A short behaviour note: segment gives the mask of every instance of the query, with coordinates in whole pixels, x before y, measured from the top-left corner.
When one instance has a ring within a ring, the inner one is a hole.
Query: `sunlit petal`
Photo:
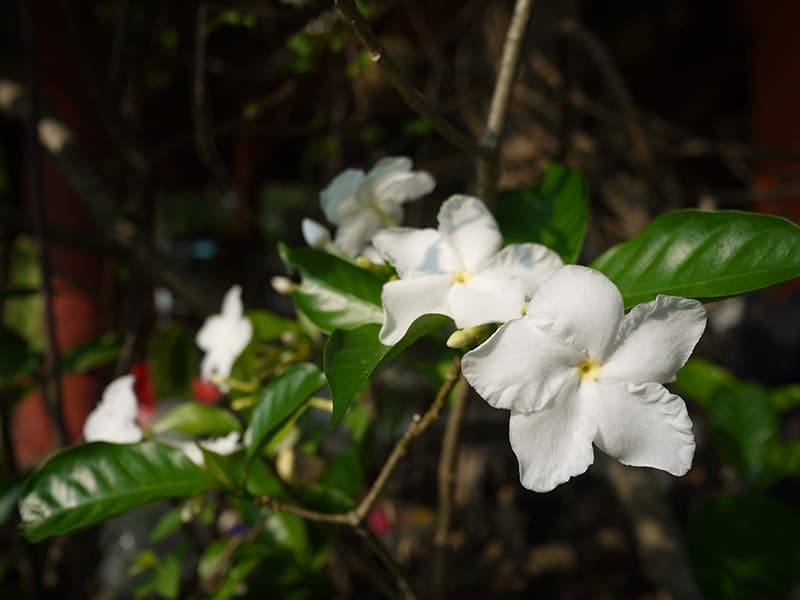
[[[663,383],[672,380],[680,368],[684,365],[702,334],[706,324],[706,311],[702,304],[695,300],[671,296],[658,296],[655,300],[634,307],[625,317],[621,324],[616,345],[603,369],[603,378],[636,383],[657,382]]]
[[[511,277],[504,273],[488,271],[480,273],[470,279],[468,283],[452,285],[448,297],[448,301],[455,323],[458,328],[470,327],[482,324],[496,322],[504,322],[521,317],[525,294],[521,283],[518,279]]]
[[[500,272],[517,278],[522,282],[525,292],[526,298],[530,299],[540,286],[563,265],[561,258],[553,251],[539,244],[528,243],[510,245],[504,248],[487,262],[483,267],[482,272]]]
[[[384,311],[384,322],[379,335],[380,342],[385,345],[393,345],[400,341],[414,321],[419,317],[426,314],[441,314],[450,316],[447,305],[447,293],[450,286],[450,275],[426,275],[419,278],[391,281],[384,285],[382,293],[382,300]]]
[[[329,222],[338,225],[342,224],[360,210],[356,196],[364,177],[363,171],[355,169],[347,169],[335,177],[327,187],[320,192],[320,201],[322,209]]]
[[[451,248],[444,243],[438,231],[431,229],[394,228],[381,231],[374,236],[373,244],[387,261],[395,267],[400,277],[404,279],[430,274],[438,274],[449,273],[459,268],[457,258]]]
[[[597,435],[594,441],[597,447],[626,465],[658,468],[674,475],[683,475],[690,469],[695,449],[691,420],[688,415],[684,401],[659,384],[654,383],[639,385],[614,382],[600,382],[595,384],[585,384],[581,386],[579,394],[598,427]]]
[[[497,253],[503,240],[494,218],[483,203],[478,198],[460,195],[454,195],[442,204],[438,215],[439,229],[443,238],[449,242],[458,254],[464,267],[473,272],[477,272],[485,262]]]

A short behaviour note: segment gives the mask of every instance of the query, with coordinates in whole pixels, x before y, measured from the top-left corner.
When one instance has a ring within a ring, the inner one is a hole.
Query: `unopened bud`
[[[472,327],[458,330],[452,333],[445,344],[452,349],[463,349],[481,342],[488,337],[489,329],[484,325],[480,325]]]
[[[371,269],[373,266],[373,262],[368,258],[364,256],[358,256],[355,260],[355,264],[359,267],[365,269]]]
[[[284,295],[288,295],[298,290],[299,286],[288,278],[284,276],[273,276],[270,281],[273,288],[277,293]]]

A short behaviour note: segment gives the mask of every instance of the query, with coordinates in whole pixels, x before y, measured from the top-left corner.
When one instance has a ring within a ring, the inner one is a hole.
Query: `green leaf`
[[[181,450],[153,442],[125,445],[97,442],[70,448],[53,456],[26,481],[20,505],[20,511],[24,532],[28,539],[35,542],[51,536],[66,534],[96,523],[156,500],[173,497],[188,497],[216,487],[216,482],[210,475],[192,463]]]
[[[779,431],[777,414],[772,405],[767,391],[758,385],[746,382],[737,382],[733,384],[721,386],[714,395],[709,406],[709,421],[717,441],[717,446],[725,459],[746,479],[756,483],[765,474],[764,470],[773,447],[777,443]]]
[[[694,401],[703,406],[709,406],[716,393],[725,385],[732,384],[737,381],[733,375],[722,367],[704,359],[692,358],[686,364],[677,374],[676,386],[681,395]]]
[[[278,250],[288,269],[297,268],[302,276],[302,283],[292,296],[298,307],[314,324],[324,331],[328,332],[334,329],[351,329],[370,323],[382,323],[383,319],[381,292],[384,281],[372,273],[330,254],[308,248],[291,249],[281,243]]]
[[[287,368],[283,374],[269,382],[259,393],[259,397],[250,420],[250,424],[244,435],[244,443],[248,458],[254,456],[267,440],[270,433],[275,430],[298,409],[318,390],[325,385],[326,381],[324,376],[315,365],[308,363],[298,363]]]
[[[22,491],[23,483],[21,479],[13,478],[14,479],[4,480],[0,483],[0,525],[5,524],[15,513],[17,502]]]
[[[335,426],[344,415],[371,375],[378,367],[387,362],[419,338],[440,328],[449,322],[449,318],[439,315],[425,315],[414,322],[402,340],[394,346],[386,346],[380,343],[378,336],[380,325],[371,324],[350,330],[335,330],[326,344],[324,354],[324,368],[331,390],[333,405],[331,427]]]
[[[800,276],[800,228],[783,218],[739,211],[704,212],[693,208],[665,214],[655,219],[637,237],[609,249],[591,265],[603,272],[620,288],[627,307],[651,300],[659,294],[666,294],[708,300],[738,295],[764,288]]]
[[[171,509],[162,516],[152,530],[149,537],[150,542],[157,543],[169,537],[179,529],[183,524],[183,517],[184,507],[181,505]]]
[[[740,497],[721,497],[705,505],[691,519],[689,535],[690,554],[694,570],[701,588],[707,598],[723,600],[742,600],[754,598],[790,598],[790,592],[800,581],[800,546],[797,542],[800,537],[800,513],[769,497]]]
[[[117,360],[121,348],[118,336],[113,332],[106,332],[84,344],[70,349],[62,356],[62,368],[64,372],[80,373],[85,372],[97,367],[108,364]]]
[[[198,351],[195,344],[194,335],[189,329],[177,323],[173,323],[165,327],[159,328],[150,339],[148,350],[148,366],[157,397],[188,397],[192,378],[197,374],[197,357]]]
[[[266,310],[253,310],[246,313],[253,326],[253,338],[262,341],[267,341],[277,339],[286,332],[300,333],[301,329],[296,322]]]
[[[171,430],[185,435],[196,436],[215,436],[223,435],[232,431],[241,431],[241,424],[235,415],[223,408],[201,404],[196,402],[186,402],[180,404],[156,421],[152,427],[152,432],[157,435]]]
[[[800,384],[792,384],[774,389],[770,391],[771,400],[776,409],[781,412],[785,412],[800,407]]]
[[[170,554],[159,561],[153,568],[153,573],[148,580],[137,586],[134,596],[137,599],[150,597],[154,594],[167,600],[172,600],[178,597],[180,590],[181,560],[177,554]]]
[[[498,197],[497,218],[506,243],[536,242],[549,247],[559,254],[566,263],[574,263],[579,256],[588,221],[589,211],[589,198],[585,180],[581,172],[553,163],[547,163],[544,178],[538,186],[500,193]]]
[[[33,372],[36,368],[39,361],[39,354],[32,350],[24,339],[9,330],[0,327],[0,382],[25,374]]]

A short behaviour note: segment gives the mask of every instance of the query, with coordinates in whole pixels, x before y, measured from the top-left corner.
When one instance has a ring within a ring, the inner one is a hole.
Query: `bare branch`
[[[403,435],[398,441],[384,464],[380,472],[367,493],[355,509],[344,513],[324,513],[298,506],[284,503],[267,497],[261,498],[260,502],[272,510],[291,514],[314,521],[346,525],[356,527],[361,524],[384,488],[389,478],[399,461],[404,455],[410,442],[424,432],[438,417],[443,405],[459,378],[460,374],[460,358],[455,358],[450,370],[431,405],[423,415],[415,415]]]
[[[370,59],[377,65],[408,106],[423,118],[444,138],[461,151],[475,157],[489,157],[489,152],[457,128],[440,114],[408,80],[377,37],[352,0],[333,0],[337,10],[369,52]]]
[[[477,172],[477,182],[478,194],[490,209],[494,209],[499,173],[499,146],[505,128],[513,83],[517,70],[521,49],[523,45],[533,3],[533,0],[517,0],[514,9],[505,39],[497,77],[494,88],[485,130],[480,142],[481,147],[487,152],[479,158]]]

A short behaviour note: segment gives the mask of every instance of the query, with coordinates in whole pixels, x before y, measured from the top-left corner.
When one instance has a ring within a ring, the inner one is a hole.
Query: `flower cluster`
[[[314,248],[341,252],[352,259],[360,255],[378,260],[379,256],[371,245],[372,237],[381,229],[398,225],[403,219],[403,204],[421,197],[431,192],[435,186],[434,179],[428,172],[412,171],[412,161],[405,157],[387,157],[382,159],[367,173],[357,169],[347,169],[336,177],[320,194],[321,207],[328,221],[338,227],[333,242],[326,227],[311,219],[303,219],[302,232],[307,244]]]
[[[438,230],[395,228],[377,233],[373,242],[387,262],[396,268],[399,279],[385,283],[382,294],[384,321],[380,334],[382,344],[397,344],[417,317],[431,312],[450,316],[459,328],[491,323],[503,323],[486,342],[464,355],[463,375],[490,406],[510,410],[509,439],[519,462],[521,484],[534,491],[547,491],[585,471],[593,461],[593,445],[627,465],[655,467],[680,476],[689,470],[694,452],[692,425],[683,400],[663,387],[685,363],[706,326],[705,310],[698,301],[663,295],[624,314],[623,298],[614,284],[598,271],[582,266],[563,266],[557,254],[537,244],[509,245],[501,250],[502,237],[495,221],[480,199],[454,195],[441,206]]]
[[[197,345],[206,352],[201,364],[201,376],[206,380],[215,382],[223,392],[227,390],[227,386],[221,381],[229,376],[234,362],[248,344],[252,336],[252,324],[248,318],[244,317],[241,296],[241,287],[233,286],[226,292],[222,305],[221,314],[210,316],[198,332],[196,338]]]

